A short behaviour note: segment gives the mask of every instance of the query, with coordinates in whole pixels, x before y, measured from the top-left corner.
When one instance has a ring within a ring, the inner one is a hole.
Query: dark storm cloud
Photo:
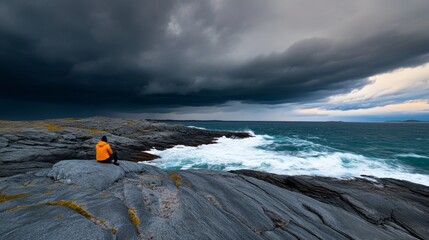
[[[258,58],[240,68],[234,75],[237,79],[250,80],[253,87],[242,98],[251,100],[268,101],[284,100],[284,97],[302,99],[306,93],[318,92],[322,95],[331,94],[337,90],[342,91],[346,89],[355,88],[364,82],[359,80],[380,72],[384,72],[399,67],[419,64],[428,61],[429,43],[429,32],[419,32],[414,34],[412,38],[407,34],[396,32],[383,32],[378,36],[374,36],[364,39],[337,42],[326,39],[309,39],[303,40],[293,45],[283,53],[270,55]],[[251,98],[264,91],[268,94],[262,94],[258,100]]]
[[[397,1],[364,1],[348,5],[336,0],[313,4],[307,8],[309,2],[289,1],[297,10],[292,9],[280,1],[233,0],[187,1],[88,0],[84,1],[48,0],[31,1],[17,0],[5,0],[0,3],[0,86],[3,100],[75,104],[90,109],[105,104],[116,103],[118,110],[125,106],[200,106],[220,104],[229,101],[237,101],[257,103],[283,103],[320,99],[335,93],[345,92],[365,84],[366,77],[402,66],[416,65],[428,61],[429,45],[429,18],[426,13],[429,9],[427,1],[415,1],[406,5]],[[244,44],[252,34],[262,32],[258,47],[269,49],[278,36],[272,37],[280,29],[284,31],[285,41],[291,43],[264,53]],[[362,9],[370,8],[369,14],[350,18],[350,24],[341,25],[344,17],[358,7]],[[319,31],[319,27],[324,27],[337,22],[342,26],[334,30]],[[334,8],[340,6],[338,13],[321,10]],[[236,51],[241,48],[244,53],[256,53],[240,56]]]

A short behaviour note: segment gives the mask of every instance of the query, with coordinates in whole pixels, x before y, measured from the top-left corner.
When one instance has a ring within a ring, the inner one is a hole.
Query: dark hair
[[[102,136],[101,141],[107,142],[107,137],[106,136]]]

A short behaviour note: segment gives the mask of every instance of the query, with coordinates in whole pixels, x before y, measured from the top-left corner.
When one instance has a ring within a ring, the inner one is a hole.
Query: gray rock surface
[[[421,239],[429,239],[429,188],[425,186],[395,179],[381,179],[368,176],[365,178],[349,180],[340,180],[332,178],[304,176],[285,176],[248,170],[233,171],[248,176],[254,177],[288,190],[298,192],[317,200],[345,210],[355,215],[359,216],[366,221],[375,225],[394,231],[404,232],[414,237]]]
[[[238,171],[234,173],[204,170],[166,171],[144,164],[120,161],[120,166],[83,160],[58,162],[49,170],[0,178],[0,239],[427,239],[429,226],[427,218],[429,210],[429,187],[390,179],[376,179],[372,181],[361,179],[343,181],[329,178],[307,177],[290,177],[251,171]]]
[[[103,190],[109,186],[114,182],[121,179],[125,176],[125,171],[120,167],[112,168],[110,164],[100,164],[95,161],[91,161],[84,164],[79,164],[80,161],[74,160],[67,161],[63,161],[58,163],[53,166],[51,171],[48,172],[47,176],[52,177],[56,180],[68,184],[77,184],[82,186],[94,188],[98,190]]]
[[[95,159],[95,145],[105,134],[114,151],[117,151],[120,158],[132,161],[139,161],[154,160],[157,156],[143,152],[153,148],[164,149],[179,145],[197,146],[196,145],[212,143],[216,138],[224,136],[229,137],[250,137],[247,133],[219,131],[211,131],[185,127],[180,125],[173,125],[142,120],[130,120],[101,117],[80,119],[59,119],[39,121],[0,121],[0,173],[0,177],[48,168],[58,161],[68,159]]]

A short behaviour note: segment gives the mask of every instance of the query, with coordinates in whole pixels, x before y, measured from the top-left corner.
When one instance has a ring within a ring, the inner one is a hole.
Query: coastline
[[[62,119],[54,119],[39,121],[0,121],[0,163],[2,167],[0,171],[0,177],[9,176],[30,171],[35,171],[42,168],[48,168],[60,160],[73,159],[95,159],[94,147],[103,134],[107,136],[114,150],[118,152],[119,158],[137,162],[142,161],[149,161],[157,158],[158,156],[144,152],[153,148],[161,150],[173,147],[177,145],[194,146],[213,143],[215,139],[223,136],[237,138],[251,137],[248,133],[242,132],[214,131],[191,128],[180,125],[173,125],[143,120],[132,120],[102,117],[76,119],[72,118]]]
[[[210,170],[164,170],[150,165],[121,160],[119,167],[109,164],[99,164],[94,161],[93,145],[103,135],[107,135],[114,148],[121,152],[120,159],[150,159],[153,155],[143,155],[142,151],[153,146],[162,149],[180,144],[190,146],[213,143],[214,139],[224,135],[233,138],[251,137],[248,133],[206,130],[154,122],[105,118],[62,119],[28,122],[1,122],[2,176],[0,180],[0,236],[11,239],[33,239],[35,235],[45,239],[370,239],[423,239],[429,235],[429,222],[427,218],[429,194],[429,187],[401,180],[370,177],[345,180],[327,177],[278,175],[270,173],[247,170],[240,170],[227,172]]]

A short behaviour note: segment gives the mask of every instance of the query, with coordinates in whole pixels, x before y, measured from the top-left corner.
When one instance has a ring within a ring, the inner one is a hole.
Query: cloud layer
[[[333,106],[340,105],[343,110],[351,108],[366,108],[373,107],[378,105],[399,103],[408,100],[429,99],[429,63],[415,67],[403,68],[397,69],[391,72],[375,75],[368,78],[369,83],[360,89],[356,89],[349,93],[331,96],[328,99],[328,103]]]
[[[259,104],[306,103],[323,99],[333,95],[344,94],[371,83],[371,76],[399,68],[419,65],[429,61],[429,14],[429,1],[418,0],[405,3],[399,0],[327,1],[270,0],[262,2],[255,0],[167,1],[105,0],[42,0],[38,1],[6,0],[0,3],[0,87],[3,91],[0,103],[13,101],[65,105],[84,110],[101,109],[108,111],[137,111],[142,108],[182,107],[191,106],[215,106],[232,101]]]

